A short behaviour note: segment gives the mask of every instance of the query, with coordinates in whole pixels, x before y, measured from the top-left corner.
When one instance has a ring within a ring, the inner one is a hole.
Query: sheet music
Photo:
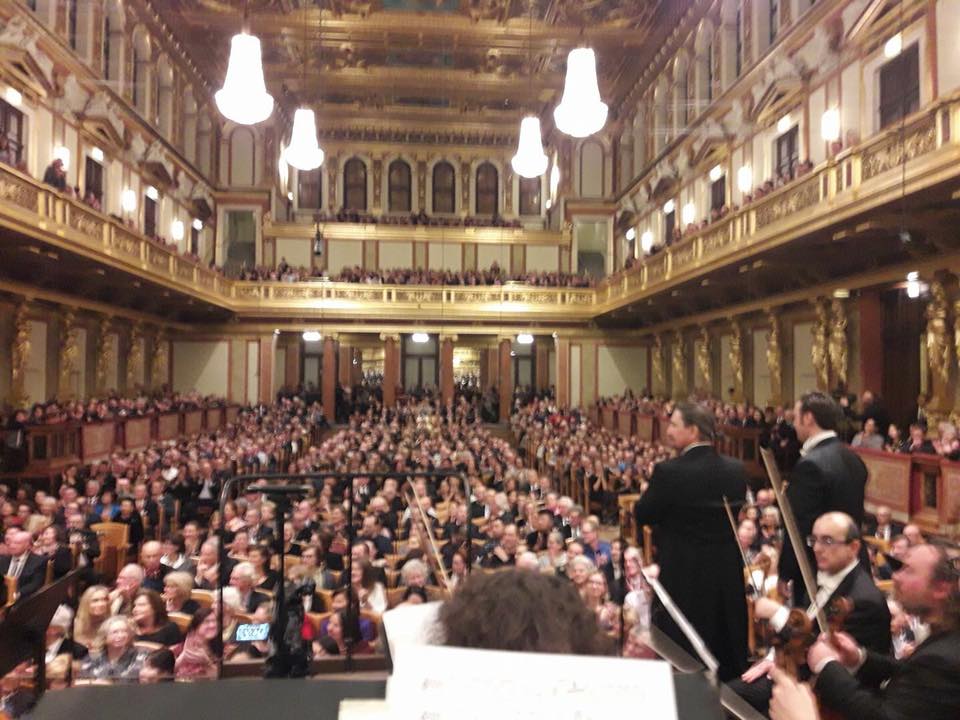
[[[605,720],[622,714],[624,706],[641,709],[644,717],[653,720],[677,720],[671,665],[662,661],[465,649],[461,648],[405,644],[397,647],[394,659],[394,675],[388,680],[387,693],[391,720],[490,720],[492,707],[496,717],[517,720],[550,718],[554,720]]]
[[[651,586],[670,616],[690,643],[696,653],[708,670],[715,674],[719,666],[718,662],[701,638],[699,634],[675,604],[671,597],[664,587],[660,584],[658,579],[650,576],[641,568],[644,578]]]

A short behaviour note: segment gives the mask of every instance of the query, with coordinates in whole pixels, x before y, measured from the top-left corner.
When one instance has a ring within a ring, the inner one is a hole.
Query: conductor
[[[679,451],[679,457],[656,465],[648,488],[633,508],[639,533],[644,525],[652,526],[661,583],[696,630],[719,663],[718,680],[725,681],[740,675],[747,665],[747,612],[742,561],[723,503],[725,496],[735,509],[743,505],[746,489],[746,473],[739,460],[719,455],[713,445],[716,435],[714,419],[709,409],[695,403],[679,403],[672,414],[667,431],[668,443]],[[653,607],[652,622],[682,647],[691,647],[658,600]]]

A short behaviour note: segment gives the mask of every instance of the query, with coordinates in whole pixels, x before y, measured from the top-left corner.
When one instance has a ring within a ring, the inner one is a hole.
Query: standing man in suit
[[[17,580],[16,602],[25,599],[36,593],[44,585],[46,573],[46,559],[42,556],[31,553],[32,537],[30,533],[25,531],[17,531],[8,535],[7,544],[10,555],[0,556],[0,574]]]
[[[679,403],[673,413],[667,431],[668,443],[680,452],[679,457],[656,465],[647,490],[635,505],[634,512],[640,538],[644,524],[653,526],[661,583],[702,638],[719,663],[718,677],[723,682],[740,675],[747,664],[747,612],[744,588],[744,572],[736,538],[731,531],[723,502],[725,496],[736,510],[744,501],[746,490],[746,473],[738,460],[718,455],[713,444],[716,433],[713,415],[705,407],[692,403]],[[689,644],[661,604],[656,600],[651,621],[682,647],[689,648]]]
[[[817,579],[816,605],[811,605],[807,614],[813,619],[819,606],[827,609],[835,599],[845,598],[852,602],[852,608],[844,622],[844,629],[861,645],[878,653],[889,654],[891,650],[891,618],[886,598],[874,583],[869,573],[859,564],[860,532],[853,519],[844,513],[832,512],[819,517],[807,542],[813,548],[816,559]],[[767,713],[773,686],[767,676],[774,664],[772,650],[770,655],[752,666],[741,678],[732,682],[729,686],[760,712]],[[779,634],[786,627],[790,609],[764,596],[755,600],[755,616],[766,621]]]
[[[795,410],[797,436],[802,443],[802,457],[790,474],[790,482],[786,494],[793,511],[801,539],[811,534],[815,520],[831,510],[848,514],[860,528],[863,524],[864,510],[864,493],[868,470],[858,456],[846,447],[836,433],[842,414],[837,402],[821,392],[812,392],[805,395],[797,402]],[[789,538],[785,538],[778,569],[781,596],[792,596],[795,607],[805,607],[808,602],[794,548]],[[813,548],[800,548],[801,552],[806,551],[812,566],[815,562]],[[860,547],[860,557],[866,567],[870,567],[865,548]]]
[[[931,626],[931,635],[904,661],[860,647],[847,633],[836,633],[815,643],[808,652],[808,665],[817,674],[816,693],[825,705],[837,710],[845,719],[918,720],[955,720],[960,714],[960,574],[943,548],[925,544],[912,547],[905,557],[903,567],[893,575],[896,594],[905,611],[916,616]]]

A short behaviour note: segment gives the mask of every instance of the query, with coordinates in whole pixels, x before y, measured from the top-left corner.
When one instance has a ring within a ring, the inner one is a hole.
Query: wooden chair
[[[399,587],[387,589],[388,608],[392,609],[402,602],[404,594],[407,588],[405,587]]]
[[[385,569],[385,573],[387,580],[387,588],[396,588],[398,585],[400,577],[400,571],[396,570],[389,569]]]
[[[395,569],[400,560],[401,556],[397,554],[386,554],[383,558],[385,562],[388,569]]]
[[[121,567],[126,563],[129,546],[129,526],[123,523],[107,522],[105,523],[95,523],[90,526],[93,531],[97,533],[100,544],[101,553],[94,564],[96,571],[105,577],[111,579],[115,578]]]
[[[138,640],[134,642],[134,647],[143,650],[150,652],[157,650],[163,649],[165,646],[161,643],[148,641]]]
[[[451,596],[449,591],[440,587],[429,585],[426,589],[428,601],[433,602],[440,602],[449,600]]]
[[[370,641],[371,643],[376,641],[379,635],[379,628],[381,621],[381,616],[377,613],[370,610],[362,610],[360,612],[360,619],[362,620],[366,619],[370,622],[372,629],[372,636]]]
[[[47,561],[45,571],[45,584],[49,584],[53,582],[54,576],[54,570],[53,559]]]
[[[7,592],[7,599],[5,607],[9,607],[15,602],[17,593],[17,579],[15,578],[4,576],[4,580]]]
[[[235,617],[238,623],[243,624],[248,624],[253,622],[253,614],[249,613],[236,613]]]
[[[332,612],[316,613],[309,612],[305,615],[313,627],[317,635],[319,636],[322,624],[332,615]]]
[[[186,613],[178,612],[170,612],[168,615],[169,619],[176,624],[182,635],[186,635],[187,630],[192,620],[192,616]]]
[[[336,587],[339,587],[341,584],[341,580],[343,575],[343,571],[338,571],[330,570],[329,572],[333,580]]]
[[[193,600],[203,607],[209,607],[212,605],[214,598],[214,591],[198,589],[193,589],[191,592],[191,599]]]
[[[333,591],[328,589],[317,589],[315,593],[322,598],[324,605],[325,609],[330,610],[332,606]]]

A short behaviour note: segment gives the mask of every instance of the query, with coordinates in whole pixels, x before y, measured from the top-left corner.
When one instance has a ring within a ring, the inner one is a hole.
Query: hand
[[[746,683],[752,683],[765,676],[770,673],[774,666],[774,662],[768,659],[764,659],[759,661],[749,668],[746,672],[741,675],[741,680]]]
[[[854,668],[861,662],[861,649],[855,640],[849,634],[841,632],[833,632],[829,637],[829,641],[836,652],[841,663],[848,668]]]
[[[771,720],[819,720],[816,700],[808,684],[799,683],[784,672],[775,666],[770,673],[774,683],[769,711]]]
[[[764,620],[769,621],[782,606],[775,601],[765,597],[760,597],[755,601],[754,608],[755,617]]]
[[[836,649],[825,636],[821,635],[815,643],[810,647],[807,657],[807,663],[811,671],[816,672],[822,664],[829,660],[835,660],[840,661],[840,655]]]
[[[644,574],[649,578],[653,579],[657,579],[659,577],[660,567],[655,563],[650,565],[643,568]]]

